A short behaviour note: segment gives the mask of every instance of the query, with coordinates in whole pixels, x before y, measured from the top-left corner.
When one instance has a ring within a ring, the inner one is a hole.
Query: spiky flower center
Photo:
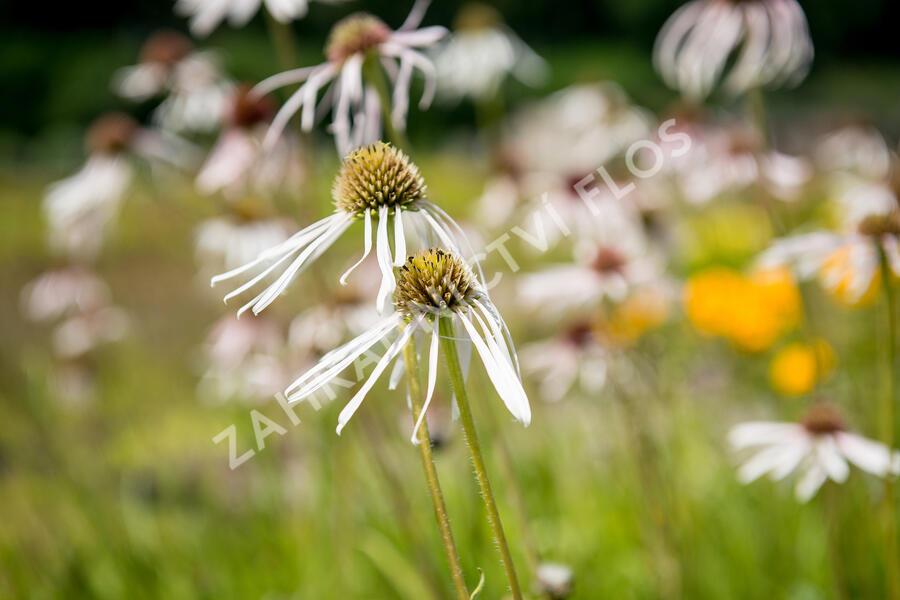
[[[235,90],[228,115],[229,124],[241,128],[249,128],[260,123],[270,122],[275,113],[276,107],[273,99],[269,96],[252,93],[252,85],[242,84]]]
[[[809,433],[815,435],[827,435],[836,433],[845,429],[844,423],[840,414],[832,407],[826,404],[817,404],[810,408],[801,423]]]
[[[192,43],[187,37],[180,33],[170,30],[161,30],[150,36],[140,50],[139,61],[144,64],[155,64],[170,68],[187,56],[192,49]]]
[[[398,273],[394,301],[396,310],[408,317],[424,314],[435,314],[458,308],[464,308],[480,296],[473,274],[466,264],[454,254],[445,250],[432,248],[417,253],[409,257]]]
[[[900,235],[900,212],[894,211],[890,213],[879,215],[870,215],[864,218],[858,225],[858,230],[861,234],[876,237],[892,234],[895,235]]]
[[[121,113],[110,113],[100,117],[93,122],[87,132],[85,144],[89,153],[112,154],[120,153],[128,148],[138,130],[138,123],[128,115]]]
[[[417,166],[401,151],[384,142],[379,142],[360,148],[346,156],[333,185],[332,194],[335,205],[339,210],[360,216],[369,210],[376,210],[383,206],[387,206],[394,210],[426,198],[426,186]]]
[[[330,62],[342,63],[351,56],[358,53],[364,53],[386,41],[391,36],[391,30],[383,21],[376,17],[366,13],[356,13],[341,20],[333,27],[326,44],[325,53]]]

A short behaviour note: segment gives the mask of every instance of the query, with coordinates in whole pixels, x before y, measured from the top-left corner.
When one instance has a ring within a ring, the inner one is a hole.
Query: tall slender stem
[[[427,485],[431,498],[443,545],[448,562],[457,600],[470,600],[445,504],[432,454],[431,441],[426,422],[424,418],[417,432],[418,446],[425,473]],[[414,340],[410,339],[403,351],[406,370],[406,379],[413,415],[413,423],[417,422],[422,409],[421,391],[418,378],[418,367]]]
[[[470,405],[455,343],[451,318],[444,318],[440,320],[439,330],[441,341],[441,348],[444,354],[466,439],[469,447],[474,468],[492,530],[499,549],[513,599],[522,600],[522,595],[508,543],[505,535],[488,476]]]
[[[893,448],[895,437],[895,392],[894,377],[896,369],[896,358],[897,314],[895,294],[892,279],[892,273],[887,256],[880,243],[878,243],[887,319],[887,336],[884,355],[884,394],[882,410],[883,441],[889,448]],[[897,530],[894,483],[889,477],[886,482],[883,512],[884,516],[885,540],[884,538],[885,570],[887,598],[894,600],[900,599],[900,557],[898,557]]]
[[[268,32],[275,50],[281,68],[285,70],[292,69],[297,67],[296,48],[292,31],[290,25],[281,22],[276,19],[266,10],[264,10],[265,18]]]

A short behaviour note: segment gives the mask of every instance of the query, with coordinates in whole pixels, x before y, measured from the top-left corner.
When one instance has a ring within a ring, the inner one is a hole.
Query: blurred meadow
[[[532,420],[525,428],[507,410],[476,352],[467,385],[493,488],[525,598],[553,599],[900,599],[897,535],[897,424],[896,305],[900,270],[897,141],[900,136],[900,61],[891,30],[899,9],[889,2],[803,3],[815,56],[790,82],[756,79],[738,91],[719,87],[749,41],[738,39],[726,54],[712,90],[691,98],[654,69],[654,39],[680,3],[661,0],[499,3],[483,14],[503,19],[537,66],[535,77],[500,73],[496,89],[460,98],[442,94],[441,41],[421,53],[437,63],[437,98],[421,110],[422,71],[413,76],[406,130],[392,140],[419,168],[431,201],[450,213],[485,257],[481,265],[519,354]],[[190,36],[196,53],[210,52],[224,95],[290,67],[319,64],[331,26],[350,13],[368,11],[396,29],[413,3],[310,2],[308,15],[281,24],[262,8],[243,28],[222,24],[199,36],[168,2],[0,8],[0,297],[0,598],[453,598],[453,587],[422,468],[404,385],[389,390],[387,371],[341,434],[334,434],[340,413],[376,360],[346,369],[348,384],[286,406],[275,393],[368,326],[380,277],[374,255],[342,287],[337,280],[361,255],[362,226],[357,222],[260,314],[232,315],[251,295],[221,303],[244,280],[208,286],[210,276],[235,267],[334,211],[332,184],[342,165],[328,113],[302,134],[298,114],[284,131],[289,151],[276,182],[248,183],[272,158],[263,152],[236,181],[204,187],[199,176],[222,131],[237,125],[225,105],[201,106],[199,117],[222,115],[206,130],[170,125],[157,109],[173,88],[131,101],[116,94],[116,72],[146,56],[145,40],[162,27]],[[450,380],[441,366],[427,420],[438,474],[469,594],[488,599],[512,598],[454,405]],[[804,455],[776,457],[753,478],[735,428],[750,421],[795,423]],[[120,193],[113,173],[54,204],[52,184],[111,154],[129,166]],[[576,182],[603,166],[620,188],[637,186],[598,217],[585,213]],[[666,149],[662,169],[647,179],[626,168],[626,148],[645,139]],[[699,153],[675,162],[658,127],[670,117]],[[430,5],[422,23],[462,32],[461,3]],[[128,114],[127,140],[106,141],[90,123],[109,111]],[[568,233],[529,244],[559,226],[540,208],[546,190],[568,224]],[[787,236],[817,233],[822,243],[784,251]],[[732,6],[779,4],[779,0],[694,0]],[[419,343],[420,380],[426,382],[429,331]],[[796,483],[817,469],[822,480],[805,495]],[[297,87],[272,91],[273,114]],[[242,169],[237,159],[220,166],[220,180]],[[848,433],[871,446],[843,447]],[[502,238],[515,266],[493,245]],[[490,62],[482,47],[471,60]],[[585,95],[564,104],[573,88]]]

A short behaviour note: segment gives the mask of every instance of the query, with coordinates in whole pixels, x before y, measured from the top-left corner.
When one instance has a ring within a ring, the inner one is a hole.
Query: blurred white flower
[[[690,100],[704,100],[719,84],[729,94],[739,95],[751,89],[766,86],[796,85],[806,76],[813,58],[813,48],[803,10],[795,0],[692,0],[681,7],[669,18],[658,35],[654,49],[654,64],[664,81]]]
[[[211,132],[221,124],[227,105],[232,84],[223,73],[215,55],[210,52],[196,52],[186,37],[174,31],[162,30],[152,35],[141,48],[139,64],[122,68],[114,75],[113,88],[121,97],[140,102],[160,94],[167,95],[154,112],[154,120],[164,130],[176,133],[189,132]]]
[[[471,3],[464,6],[457,15],[452,35],[435,51],[435,63],[437,68],[439,91],[443,97],[453,100],[469,97],[477,101],[489,100],[497,94],[502,83],[510,76],[531,87],[536,87],[545,80],[549,70],[546,62],[503,23],[500,14],[492,7],[478,3]]]
[[[315,367],[293,382],[285,392],[289,401],[296,402],[309,396],[328,385],[339,374],[381,342],[387,347],[368,378],[339,415],[337,433],[341,432],[376,382],[417,331],[424,331],[429,339],[427,391],[422,411],[413,431],[413,441],[434,394],[438,367],[441,322],[449,322],[463,361],[463,369],[467,369],[472,344],[481,359],[491,382],[513,417],[528,426],[531,419],[531,410],[520,380],[516,355],[504,321],[468,266],[452,252],[432,248],[410,257],[398,271],[399,283],[394,298],[395,312],[377,323],[366,332],[344,345],[326,354]],[[401,360],[395,363],[390,382],[395,385],[404,368]]]
[[[232,315],[227,315],[219,320],[212,326],[205,342],[203,352],[206,368],[199,385],[200,396],[213,400],[224,401],[236,399],[253,401],[268,398],[280,391],[290,379],[286,366],[285,342],[281,327],[275,322],[264,317],[258,317],[239,320]]]
[[[803,473],[795,488],[797,499],[802,502],[809,501],[828,478],[842,484],[849,475],[848,461],[863,470],[880,477],[900,474],[900,452],[894,451],[882,444],[847,431],[839,414],[827,405],[816,405],[808,413],[801,423],[763,422],[749,422],[738,425],[729,432],[729,441],[737,451],[750,451],[749,458],[739,467],[738,476],[743,483],[749,483],[766,474],[778,481],[798,469]]]
[[[190,28],[193,35],[200,37],[206,37],[226,19],[231,26],[237,28],[245,26],[259,10],[262,5],[277,22],[285,23],[302,18],[307,14],[309,0],[178,0],[175,5],[175,12],[180,15],[190,17]]]
[[[881,133],[873,127],[862,125],[851,125],[843,127],[824,136],[815,145],[814,157],[818,166],[825,171],[856,175],[873,180],[882,180],[888,176],[891,168],[891,152]]]
[[[537,272],[523,275],[518,282],[518,299],[527,306],[534,308],[540,307],[546,315],[555,315],[582,308],[599,306],[606,299],[616,302],[623,300],[634,287],[653,282],[662,277],[664,264],[661,258],[646,238],[638,223],[624,218],[615,222],[600,220],[594,230],[592,238],[579,241],[575,250],[575,261],[571,264],[558,264]]]
[[[418,69],[425,77],[425,87],[419,106],[423,109],[428,107],[433,99],[435,86],[435,69],[431,61],[416,49],[431,46],[446,34],[445,28],[438,26],[417,29],[429,4],[428,0],[417,0],[405,22],[396,30],[392,30],[380,19],[366,13],[357,13],[345,18],[332,28],[325,50],[327,61],[318,65],[279,73],[259,83],[253,91],[262,94],[285,86],[303,82],[276,114],[265,140],[266,147],[274,145],[292,116],[300,110],[302,129],[310,132],[318,114],[330,108],[333,114],[332,130],[338,151],[342,156],[357,147],[377,141],[381,134],[381,101],[371,77],[383,78],[386,73],[393,91],[391,120],[395,129],[405,130],[409,99],[409,89],[414,69]],[[333,81],[331,86],[325,93],[317,110],[317,93]]]
[[[790,201],[797,199],[813,176],[813,167],[805,158],[792,156],[772,150],[765,150],[757,134],[748,128],[737,125],[717,126],[709,124],[694,124],[690,130],[692,142],[690,149],[684,156],[674,158],[665,166],[674,177],[682,197],[690,204],[704,204],[727,193],[739,192],[756,185],[779,200]]]
[[[270,97],[250,93],[249,86],[238,86],[231,97],[226,117],[226,126],[198,174],[196,180],[196,187],[200,193],[209,195],[221,191],[232,200],[241,198],[251,193],[273,194],[282,189],[298,189],[304,178],[299,144],[289,135],[282,135],[267,152],[262,150],[262,141],[275,110],[274,104]]]
[[[108,287],[102,280],[86,268],[78,266],[69,266],[43,273],[23,288],[21,295],[21,303],[23,312],[28,319],[38,322],[47,322],[56,320],[68,315],[91,311],[106,304],[110,296]]]
[[[238,310],[238,316],[250,308],[256,314],[263,310],[283,292],[300,272],[323,253],[355,222],[364,221],[363,256],[342,275],[341,284],[369,256],[374,246],[376,257],[382,273],[382,282],[375,301],[379,312],[383,312],[387,301],[395,287],[394,268],[403,265],[407,255],[407,236],[415,237],[422,246],[437,242],[460,253],[460,243],[471,251],[460,227],[440,208],[426,200],[427,189],[417,167],[401,152],[388,144],[380,143],[357,149],[345,158],[332,190],[335,207],[335,213],[297,233],[281,244],[271,247],[249,263],[212,278],[212,285],[248,273],[256,273],[251,279],[224,297],[226,301],[251,289],[279,268],[282,275]],[[393,226],[394,247],[392,252],[389,233],[389,223]]]
[[[65,319],[56,329],[53,334],[53,347],[58,356],[67,359],[77,358],[86,354],[102,345],[121,340],[129,330],[130,320],[124,310],[114,306],[104,306],[97,308],[77,313]]]
[[[132,178],[131,158],[137,157],[155,161],[163,161],[181,167],[189,165],[193,157],[193,149],[181,140],[152,130],[142,128],[129,116],[118,113],[110,113],[99,118],[92,124],[86,136],[87,161],[79,172],[50,186],[43,202],[43,209],[49,225],[49,241],[51,248],[72,258],[87,260],[94,258],[102,245],[111,223],[118,213],[120,203]]]
[[[538,585],[541,591],[549,596],[550,600],[563,600],[571,595],[573,589],[574,575],[572,568],[567,565],[556,563],[541,563],[538,567],[536,574]]]
[[[591,323],[587,321],[580,321],[569,327],[558,337],[545,341],[535,342],[523,347],[520,352],[523,371],[538,382],[540,396],[546,401],[555,402],[562,400],[578,382],[580,390],[589,396],[598,392],[605,386],[607,373],[607,351],[597,340]]]
[[[231,270],[253,260],[262,252],[287,240],[294,227],[290,220],[279,218],[249,218],[239,215],[213,218],[205,221],[198,226],[195,240],[197,258],[203,273],[208,273],[223,269]]]

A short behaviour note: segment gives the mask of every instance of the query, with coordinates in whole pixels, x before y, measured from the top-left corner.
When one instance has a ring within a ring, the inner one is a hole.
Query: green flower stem
[[[441,341],[441,348],[446,359],[447,366],[465,435],[469,447],[474,468],[492,530],[499,549],[513,599],[522,600],[522,594],[508,544],[505,535],[488,476],[470,405],[455,343],[451,318],[444,318],[440,320],[439,330]]]
[[[448,562],[457,600],[470,600],[449,520],[432,454],[431,441],[426,422],[424,418],[417,432],[418,447],[424,468],[427,485],[432,501],[444,548]],[[413,423],[417,422],[422,409],[422,396],[418,378],[418,367],[414,342],[411,338],[403,350],[406,372],[406,378],[413,415]]]
[[[287,70],[295,68],[297,64],[296,51],[296,47],[292,30],[289,24],[280,22],[276,19],[265,9],[264,12],[268,33],[274,47],[281,68]]]
[[[885,252],[879,242],[878,249],[880,257],[882,281],[886,306],[887,322],[886,330],[887,334],[884,356],[884,394],[882,408],[882,425],[883,429],[882,440],[889,448],[893,448],[895,439],[895,391],[894,376],[896,368],[897,309],[891,269]],[[885,570],[887,597],[891,600],[900,600],[900,557],[898,557],[897,530],[894,483],[890,476],[886,481],[885,495],[883,504],[885,537],[884,542]]]
[[[365,59],[363,66],[363,78],[373,85],[379,97],[385,134],[395,145],[408,151],[410,145],[405,133],[395,128],[392,119],[392,100],[385,73],[378,63],[377,55],[369,54]]]

